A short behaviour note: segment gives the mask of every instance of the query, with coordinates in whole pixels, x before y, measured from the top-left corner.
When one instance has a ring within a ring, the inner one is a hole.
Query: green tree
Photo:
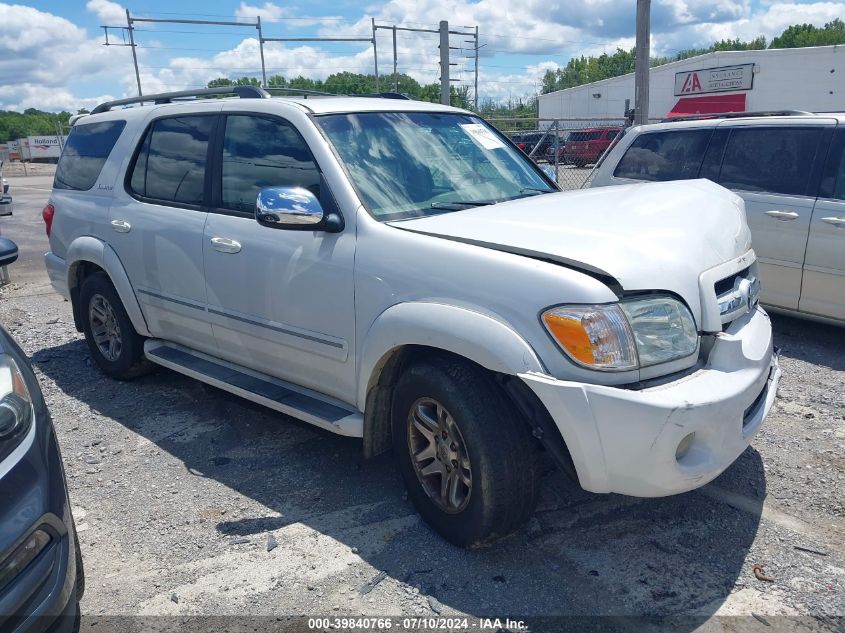
[[[790,26],[779,36],[774,38],[771,43],[770,48],[794,48],[816,46],[838,45],[845,44],[845,22],[841,19],[837,18],[820,28],[810,24],[803,24]]]

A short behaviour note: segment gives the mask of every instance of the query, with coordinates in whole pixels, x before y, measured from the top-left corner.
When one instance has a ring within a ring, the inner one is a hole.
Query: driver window
[[[291,125],[283,121],[250,115],[227,115],[223,143],[222,172],[222,207],[230,210],[253,213],[258,192],[264,187],[304,187],[319,197],[320,174],[305,141]]]

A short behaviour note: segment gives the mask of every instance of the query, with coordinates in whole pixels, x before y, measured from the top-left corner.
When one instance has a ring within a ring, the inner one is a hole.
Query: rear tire
[[[150,372],[153,366],[143,358],[143,338],[136,332],[116,291],[108,276],[102,272],[97,272],[85,278],[81,287],[79,298],[85,338],[94,361],[108,376],[120,380],[128,380]]]
[[[443,356],[422,361],[407,368],[399,379],[394,392],[392,415],[394,453],[411,499],[423,519],[446,540],[461,547],[483,546],[512,532],[528,519],[535,508],[539,492],[538,446],[527,425],[489,375],[469,363]]]

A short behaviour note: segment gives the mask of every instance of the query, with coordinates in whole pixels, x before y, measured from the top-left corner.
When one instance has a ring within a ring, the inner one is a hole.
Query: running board
[[[363,437],[363,418],[362,414],[335,400],[321,394],[169,342],[149,338],[144,345],[145,355],[150,361],[267,407],[340,435],[354,437]]]

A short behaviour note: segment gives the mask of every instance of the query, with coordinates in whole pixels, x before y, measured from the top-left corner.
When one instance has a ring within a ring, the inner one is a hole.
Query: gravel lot
[[[70,307],[49,288],[40,255],[48,248],[39,215],[50,189],[50,176],[11,177],[15,217],[0,219],[0,231],[21,244],[21,261],[11,269],[13,283],[0,290],[0,319],[31,357],[53,416],[64,459],[87,572],[87,591],[82,603],[83,630],[102,630],[110,615],[307,616],[414,615],[458,615],[526,618],[534,630],[550,630],[569,620],[543,621],[543,616],[695,616],[675,623],[684,630],[842,630],[845,601],[845,330],[782,317],[773,317],[784,373],[776,408],[750,449],[724,474],[704,489],[675,497],[648,500],[585,493],[549,465],[540,508],[524,531],[484,551],[460,551],[440,540],[420,520],[406,498],[389,456],[364,462],[358,442],[328,434],[164,369],[132,383],[121,383],[105,378],[89,360],[83,339],[73,328]],[[752,565],[760,563],[773,582],[755,579]],[[640,622],[630,630],[648,629]]]

